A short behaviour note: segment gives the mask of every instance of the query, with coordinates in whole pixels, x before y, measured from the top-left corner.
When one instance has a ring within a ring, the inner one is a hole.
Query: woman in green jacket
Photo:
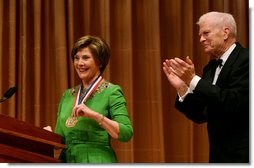
[[[61,99],[58,109],[58,115],[55,132],[63,137],[64,142],[68,147],[62,151],[59,158],[62,162],[75,163],[112,163],[117,162],[117,158],[110,144],[110,139],[113,138],[123,142],[126,142],[130,140],[133,134],[133,130],[126,107],[126,102],[121,89],[118,85],[115,85],[103,79],[102,74],[109,61],[110,54],[108,45],[103,39],[93,36],[83,36],[74,44],[71,55],[76,72],[81,80],[81,84],[65,91]]]

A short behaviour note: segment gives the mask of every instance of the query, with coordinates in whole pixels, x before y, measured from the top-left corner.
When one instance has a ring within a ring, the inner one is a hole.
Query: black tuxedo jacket
[[[242,163],[249,163],[249,51],[245,49],[238,43],[236,43],[236,47],[232,52],[225,63],[217,79],[216,85],[212,85],[207,79],[211,72],[209,64],[204,67],[202,77],[192,94],[188,94],[182,103],[178,101],[178,97],[176,98],[175,107],[181,112],[185,114],[188,118],[197,123],[207,122],[208,133],[209,137],[210,151],[209,162],[224,163],[231,163],[235,162]]]

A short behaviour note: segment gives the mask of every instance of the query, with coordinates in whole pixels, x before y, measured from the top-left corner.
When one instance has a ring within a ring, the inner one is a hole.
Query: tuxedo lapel
[[[204,70],[204,72],[202,78],[210,82],[211,83],[212,83],[214,78],[215,70],[217,66],[216,64],[216,60],[210,60],[208,64]]]
[[[226,78],[227,76],[231,71],[233,65],[237,59],[240,51],[242,48],[242,46],[238,43],[236,43],[236,47],[235,48],[229,56],[227,60],[223,66],[221,71],[219,75],[217,80],[216,85],[220,86],[225,82],[223,82]]]

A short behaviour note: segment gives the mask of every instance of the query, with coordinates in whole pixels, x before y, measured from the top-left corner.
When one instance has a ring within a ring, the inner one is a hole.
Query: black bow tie
[[[215,60],[217,59],[212,59],[214,60],[210,60],[209,65],[216,68],[217,67],[219,66],[220,68],[222,65],[223,60],[221,59]]]

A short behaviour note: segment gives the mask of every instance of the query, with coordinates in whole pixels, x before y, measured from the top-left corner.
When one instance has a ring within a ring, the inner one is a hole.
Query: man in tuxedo
[[[210,149],[209,160],[210,163],[249,163],[249,51],[241,46],[236,40],[236,24],[232,15],[227,13],[215,12],[210,12],[201,16],[198,20],[200,41],[206,54],[210,57],[210,62],[204,68],[202,78],[195,74],[195,67],[188,55],[185,60],[178,58],[163,61],[163,69],[170,83],[177,90],[177,96],[175,104],[176,108],[194,122],[199,123],[207,122]]]

